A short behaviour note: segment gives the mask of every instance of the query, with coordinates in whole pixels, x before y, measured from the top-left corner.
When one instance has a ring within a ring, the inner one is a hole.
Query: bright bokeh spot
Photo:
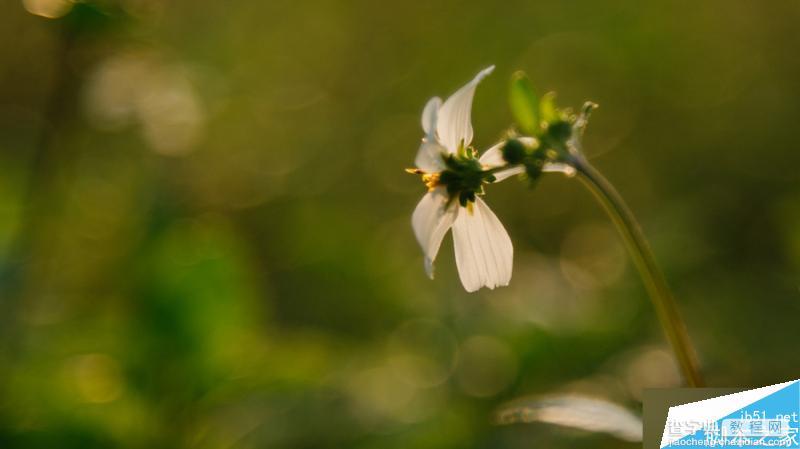
[[[166,156],[183,156],[193,151],[202,133],[202,127],[205,122],[205,112],[192,81],[190,71],[178,63],[165,61],[164,57],[153,52],[141,51],[133,51],[113,56],[100,63],[94,70],[84,96],[84,106],[93,125],[101,129],[112,131],[134,124],[139,126],[143,137],[153,151]]]

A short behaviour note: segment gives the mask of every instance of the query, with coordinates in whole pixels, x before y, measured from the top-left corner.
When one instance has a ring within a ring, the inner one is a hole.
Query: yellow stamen
[[[468,201],[466,207],[467,211],[469,215],[473,215],[474,211],[474,203],[470,201]]]
[[[418,168],[408,168],[404,170],[411,174],[421,175],[423,183],[425,184],[429,191],[435,189],[439,185],[440,173],[427,173],[422,170]]]
[[[429,174],[422,174],[422,180],[428,188],[429,191],[433,190],[439,185],[439,181],[440,177],[439,173],[433,173]]]

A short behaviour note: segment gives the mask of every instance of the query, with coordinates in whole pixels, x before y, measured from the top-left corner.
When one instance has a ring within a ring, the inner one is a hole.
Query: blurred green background
[[[638,277],[604,214],[576,181],[547,175],[534,190],[512,181],[491,188],[487,200],[508,229],[517,251],[511,287],[466,295],[458,281],[448,237],[439,256],[437,280],[427,280],[409,217],[425,188],[402,169],[411,165],[422,133],[418,117],[428,97],[449,95],[488,64],[498,68],[477,90],[473,115],[476,148],[488,148],[511,123],[506,97],[509,75],[522,68],[542,90],[558,90],[561,105],[600,104],[584,137],[587,152],[635,210],[675,291],[712,386],[756,386],[798,378],[797,325],[800,295],[800,156],[796,140],[800,112],[800,2],[786,1],[409,1],[325,0],[297,1],[127,0],[72,4],[66,0],[5,1],[0,33],[0,448],[424,448],[637,447],[607,436],[540,424],[493,425],[492,412],[507,399],[563,392],[605,398],[639,413],[642,388],[679,385],[679,377]]]

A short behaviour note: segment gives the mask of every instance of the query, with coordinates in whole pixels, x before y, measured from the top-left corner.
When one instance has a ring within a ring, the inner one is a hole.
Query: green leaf
[[[555,92],[549,92],[542,97],[539,107],[541,120],[548,123],[552,123],[560,119],[559,113],[555,104],[555,99],[556,95]]]
[[[513,115],[522,132],[537,135],[540,131],[539,126],[539,101],[531,82],[524,72],[518,71],[512,75],[509,97],[510,105]]]

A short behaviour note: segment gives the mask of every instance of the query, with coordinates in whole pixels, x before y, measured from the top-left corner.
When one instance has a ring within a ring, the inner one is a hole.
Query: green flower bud
[[[526,173],[531,187],[533,187],[541,176],[547,155],[543,152],[537,151],[530,157],[525,160],[525,167]]]
[[[558,142],[564,142],[570,137],[572,132],[572,128],[571,124],[565,121],[556,121],[548,126],[548,133],[550,137],[554,140]]]
[[[502,151],[503,157],[505,161],[512,165],[521,163],[526,155],[526,148],[520,141],[515,139],[511,139],[503,146]]]

